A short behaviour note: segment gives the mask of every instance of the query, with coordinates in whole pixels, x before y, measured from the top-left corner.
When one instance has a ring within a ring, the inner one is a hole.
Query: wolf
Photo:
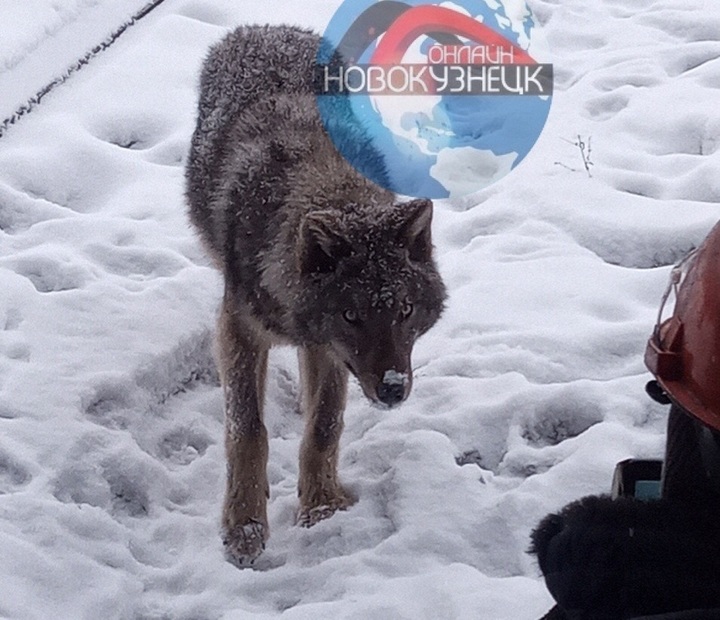
[[[403,202],[348,164],[329,139],[316,106],[313,72],[321,38],[310,31],[288,26],[240,26],[211,49],[201,72],[198,116],[186,168],[186,196],[191,221],[212,260],[224,276],[224,291],[217,329],[217,360],[224,393],[227,484],[222,518],[223,538],[228,560],[244,567],[260,556],[269,534],[266,506],[269,493],[266,471],[269,441],[263,422],[263,403],[268,351],[273,344],[290,344],[299,347],[301,406],[306,423],[300,454],[298,523],[309,527],[355,501],[338,481],[338,445],[342,430],[348,378],[352,373],[371,402],[389,408],[405,401],[412,387],[411,354],[414,342],[440,318],[447,292],[433,258],[431,235],[432,202],[424,198]],[[340,128],[376,168],[385,165],[357,126],[339,119]]]

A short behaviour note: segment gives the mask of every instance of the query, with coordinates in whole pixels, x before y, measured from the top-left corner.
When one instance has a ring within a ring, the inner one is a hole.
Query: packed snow
[[[553,605],[528,549],[528,533],[544,515],[583,495],[609,491],[614,463],[627,457],[661,457],[666,411],[643,394],[648,375],[641,360],[671,265],[697,244],[720,217],[720,9],[711,0],[532,0],[555,61],[556,87],[550,118],[536,148],[516,170],[481,193],[436,205],[434,238],[439,265],[450,292],[446,313],[416,346],[414,392],[401,408],[386,412],[371,407],[356,384],[351,388],[342,443],[341,479],[359,498],[357,504],[308,530],[295,526],[297,461],[302,425],[297,409],[297,369],[292,349],[274,350],[268,379],[267,422],[270,438],[270,542],[254,570],[238,570],[224,560],[218,527],[224,479],[222,398],[212,360],[213,330],[222,285],[187,222],[183,197],[183,164],[194,122],[198,72],[208,46],[238,23],[292,22],[321,30],[339,4],[334,0],[291,0],[269,3],[229,0],[167,0],[8,129],[0,141],[0,616],[12,619],[403,619],[534,620]],[[115,27],[144,4],[81,0],[33,1],[26,10],[0,6],[0,79],[19,84],[5,117],[48,82],[47,67],[70,62],[112,32],[91,17],[102,14]],[[27,71],[34,53],[59,48],[39,71]],[[62,24],[73,24],[71,42],[62,38]]]

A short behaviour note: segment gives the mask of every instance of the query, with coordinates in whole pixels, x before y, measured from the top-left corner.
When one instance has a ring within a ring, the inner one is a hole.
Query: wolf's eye
[[[411,302],[407,301],[403,304],[403,305],[401,309],[401,316],[404,320],[405,319],[409,318],[412,314],[414,310],[413,304]]]
[[[354,324],[356,324],[360,321],[356,312],[352,310],[345,310],[343,313],[343,318],[349,323]]]

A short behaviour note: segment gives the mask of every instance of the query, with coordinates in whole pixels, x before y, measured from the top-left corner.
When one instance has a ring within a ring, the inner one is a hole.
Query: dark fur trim
[[[720,606],[720,525],[716,509],[700,509],[667,500],[643,502],[627,498],[612,500],[606,497],[591,496],[570,504],[559,513],[547,516],[532,534],[532,553],[536,554],[550,592],[571,617],[580,612],[583,619],[624,619],[640,615]]]
[[[636,617],[630,620],[720,620],[720,609],[707,609],[705,610],[691,610],[679,612],[648,616]]]

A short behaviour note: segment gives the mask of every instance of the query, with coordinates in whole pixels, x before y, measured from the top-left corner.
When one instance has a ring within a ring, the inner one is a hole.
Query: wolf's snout
[[[405,385],[395,383],[393,384],[381,383],[378,387],[377,391],[378,399],[383,403],[391,407],[400,403],[405,398]]]
[[[403,401],[409,393],[410,383],[408,375],[404,373],[400,373],[394,370],[389,370],[384,373],[381,383],[377,386],[377,396],[379,401],[386,405],[391,407],[396,405]]]

